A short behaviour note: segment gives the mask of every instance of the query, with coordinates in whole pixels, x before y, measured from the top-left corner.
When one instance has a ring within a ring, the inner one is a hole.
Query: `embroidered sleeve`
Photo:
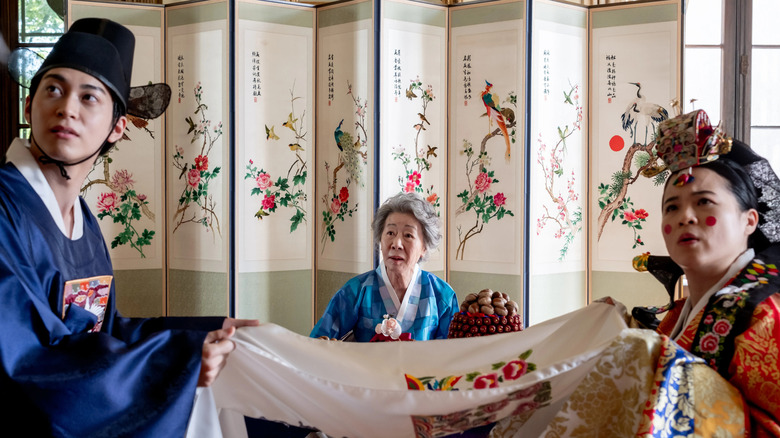
[[[775,293],[755,307],[749,328],[735,339],[735,352],[729,368],[730,382],[739,389],[745,398],[750,409],[751,427],[759,436],[763,436],[758,431],[768,432],[767,436],[780,436],[780,293]]]

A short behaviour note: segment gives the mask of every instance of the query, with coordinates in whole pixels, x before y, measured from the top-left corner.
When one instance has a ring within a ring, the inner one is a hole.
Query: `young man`
[[[97,156],[108,152],[125,130],[134,42],[131,31],[110,20],[86,19],[76,21],[55,46],[32,81],[24,112],[32,131],[30,142],[15,139],[0,170],[0,315],[0,412],[4,432],[12,436],[184,436],[196,388],[212,384],[235,345],[229,339],[238,327],[259,324],[255,321],[222,318],[173,318],[131,319],[120,317],[115,307],[113,272],[107,249],[96,220],[78,194]]]

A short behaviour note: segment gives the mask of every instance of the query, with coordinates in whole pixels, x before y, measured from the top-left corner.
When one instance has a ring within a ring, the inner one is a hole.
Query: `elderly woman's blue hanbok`
[[[459,311],[457,296],[449,284],[430,273],[416,267],[413,278],[402,302],[399,301],[384,272],[384,264],[380,263],[378,268],[350,279],[332,298],[324,314],[311,332],[310,337],[324,336],[339,339],[353,331],[356,342],[368,342],[376,333],[374,328],[385,319],[385,315],[396,318],[401,325],[402,332],[411,334],[413,340],[417,341],[447,338],[450,323],[454,314]]]

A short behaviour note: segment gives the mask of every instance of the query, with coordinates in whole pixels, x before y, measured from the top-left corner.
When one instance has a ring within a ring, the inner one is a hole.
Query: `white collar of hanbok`
[[[60,230],[67,237],[69,233],[65,229],[64,220],[53,192],[31,152],[29,141],[24,139],[16,138],[11,144],[7,152],[6,159],[7,163],[13,163],[27,181],[43,202]],[[71,240],[77,240],[83,236],[83,214],[78,197],[74,203],[74,220],[73,229],[71,235]]]
[[[722,290],[726,282],[742,270],[755,256],[755,252],[753,248],[749,248],[739,256],[731,265],[723,277],[711,287],[693,307],[688,299],[685,301],[682,311],[672,332],[672,338],[678,340],[684,330],[693,320],[693,319],[707,304],[710,298],[718,292]]]
[[[380,261],[380,266],[382,278],[385,285],[379,288],[388,314],[395,313],[395,317],[401,325],[403,331],[408,331],[413,323],[417,310],[421,288],[418,280],[421,273],[418,263],[415,265],[413,274],[404,296],[402,304],[400,301],[397,294],[392,285],[387,274],[384,262]],[[390,310],[388,307],[388,297],[396,308]],[[411,300],[414,296],[415,300]],[[392,311],[397,310],[397,313]]]

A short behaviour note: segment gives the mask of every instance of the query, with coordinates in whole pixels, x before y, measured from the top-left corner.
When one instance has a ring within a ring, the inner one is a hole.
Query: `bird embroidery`
[[[432,147],[429,145],[427,145],[426,158],[427,160],[430,156],[437,157],[436,149],[439,147]]]
[[[273,126],[269,129],[270,128],[266,125],[265,124],[266,138],[267,140],[271,139],[272,140],[278,140],[279,138],[274,132],[274,126]]]
[[[287,146],[293,151],[304,151],[304,148],[298,143],[292,143]]]
[[[289,113],[288,120],[282,124],[284,126],[294,131],[295,131],[294,123],[298,121],[298,118],[293,119],[293,113]]]
[[[425,115],[422,113],[418,113],[419,119],[420,117],[421,122],[424,122],[430,125],[430,123],[427,119]]]
[[[344,120],[343,118],[334,132],[334,135],[336,143],[340,151],[343,151],[342,138],[344,134],[344,133],[341,128]]]
[[[637,129],[641,121],[645,126],[645,145],[647,142],[648,128],[652,128],[652,132],[655,133],[656,125],[664,120],[668,119],[668,113],[666,109],[656,104],[646,102],[646,98],[641,93],[641,83],[636,82],[629,83],[637,87],[636,98],[631,101],[621,118],[622,124],[622,128],[630,134],[634,143],[636,142]]]
[[[481,93],[482,101],[486,108],[489,121],[489,129],[492,130],[492,124],[494,120],[499,127],[505,139],[506,145],[506,150],[505,157],[507,162],[509,162],[511,153],[511,148],[509,135],[506,126],[505,118],[499,105],[499,97],[491,92],[492,84],[486,80],[486,85],[485,90]]]

